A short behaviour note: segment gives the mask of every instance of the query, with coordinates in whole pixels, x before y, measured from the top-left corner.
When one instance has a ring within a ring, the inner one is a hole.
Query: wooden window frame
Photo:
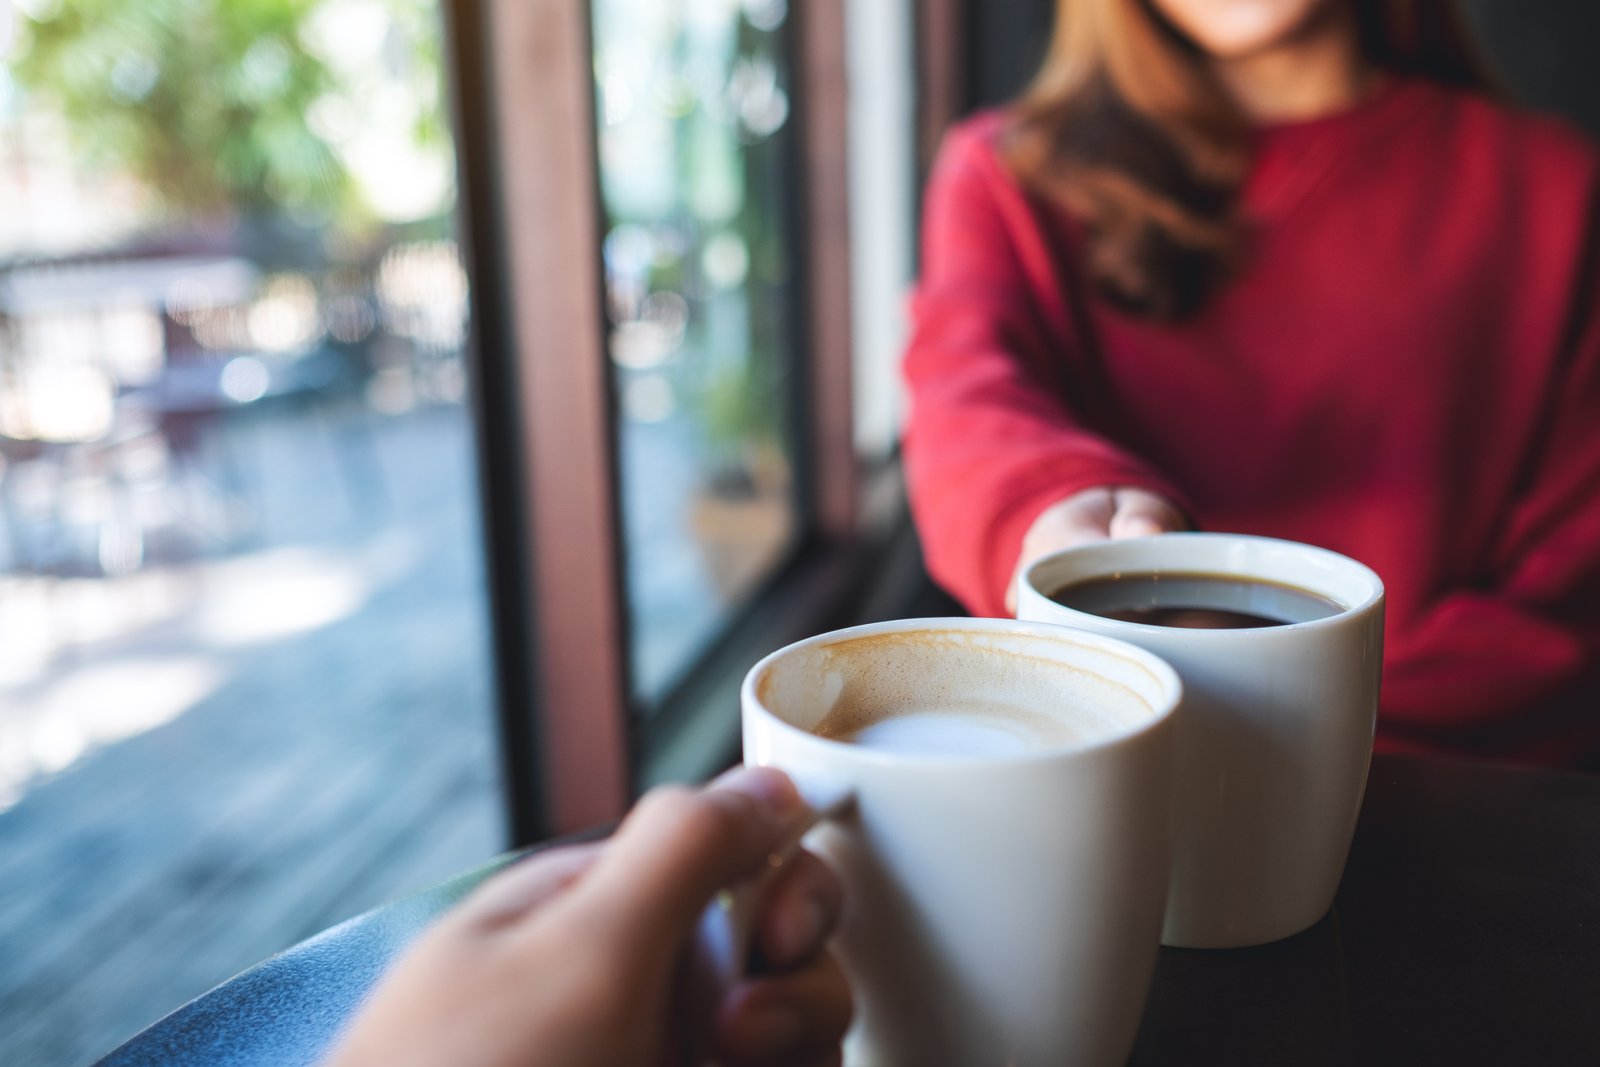
[[[474,328],[473,364],[484,487],[489,590],[494,620],[503,759],[513,845],[616,818],[628,800],[622,613],[608,367],[604,345],[588,4],[582,0],[451,0],[449,11]]]
[[[618,818],[639,788],[665,778],[700,778],[737,757],[737,684],[748,664],[765,651],[848,618],[891,543],[904,538],[903,507],[869,507],[852,435],[851,287],[844,0],[808,0],[789,9],[795,22],[794,99],[803,182],[796,235],[801,281],[799,477],[803,528],[796,555],[738,615],[691,676],[645,721],[631,714],[612,384],[603,307],[602,226],[595,143],[591,15],[588,0],[450,0],[448,11],[474,327],[473,360],[505,772],[515,845]]]
[[[918,152],[921,171],[924,175],[930,170],[944,132],[966,109],[969,97],[966,74],[968,64],[964,48],[968,20],[971,15],[971,0],[914,0],[917,35]]]

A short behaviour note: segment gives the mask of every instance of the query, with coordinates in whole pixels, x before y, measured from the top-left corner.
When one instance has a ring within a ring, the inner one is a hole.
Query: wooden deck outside
[[[366,501],[345,498],[314,425],[282,420],[239,431],[232,445],[260,463],[257,536],[269,545],[294,540],[363,579],[343,617],[288,633],[207,644],[207,604],[249,614],[230,575],[240,554],[165,569],[169,598],[181,610],[118,637],[62,651],[34,688],[105,662],[200,661],[218,682],[205,697],[164,725],[91,751],[0,812],[0,1063],[43,1067],[88,1063],[152,1020],[270,954],[380,902],[432,884],[499,851],[503,837],[481,566],[465,415],[444,409],[373,423],[379,495]],[[27,702],[29,687],[0,690],[0,725]],[[0,575],[0,600],[43,580]],[[294,559],[270,557],[251,595],[270,592],[274,562]]]

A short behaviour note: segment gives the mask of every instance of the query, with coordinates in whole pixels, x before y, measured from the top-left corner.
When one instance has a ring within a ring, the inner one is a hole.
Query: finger
[[[669,954],[680,946],[713,896],[720,890],[761,869],[807,817],[809,811],[786,775],[769,768],[746,768],[701,791],[669,786],[652,791],[634,808],[580,887],[584,903],[593,909],[605,934],[636,952]]]
[[[843,887],[836,874],[821,860],[803,849],[792,856],[769,889],[756,923],[755,942],[758,967],[763,970],[781,970],[793,968],[814,957],[822,948],[838,921],[843,903]]]
[[[1039,559],[1057,552],[1110,537],[1109,527],[1115,511],[1115,497],[1109,487],[1096,487],[1077,492],[1051,505],[1037,516],[1024,535],[1017,562],[1005,591],[1004,604],[1008,614],[1015,614],[1019,589],[1030,566]]]
[[[731,1067],[759,1064],[824,1062],[837,1051],[852,1018],[853,1006],[848,982],[834,955],[825,952],[804,969],[779,976],[751,980],[735,988],[724,1000],[716,1024],[715,1042],[720,1061]]]
[[[1045,510],[1031,527],[1026,540],[1032,542],[1044,554],[1087,541],[1106,538],[1117,505],[1112,489],[1100,487],[1078,492]]]
[[[1161,496],[1144,490],[1129,488],[1119,488],[1114,491],[1115,509],[1108,528],[1111,538],[1122,538],[1151,535],[1183,529],[1187,525],[1179,511]]]
[[[533,913],[543,904],[574,883],[596,863],[606,845],[605,841],[555,848],[528,856],[493,876],[471,895],[458,912],[462,920],[485,930],[501,927]]]

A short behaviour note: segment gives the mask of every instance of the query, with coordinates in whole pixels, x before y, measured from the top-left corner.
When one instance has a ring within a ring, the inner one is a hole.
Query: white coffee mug
[[[765,658],[748,673],[742,691],[745,762],[782,768],[813,792],[850,791],[854,808],[815,829],[806,843],[832,864],[845,884],[847,906],[835,941],[856,995],[857,1019],[846,1045],[846,1063],[882,1065],[1121,1064],[1131,1051],[1153,968],[1166,892],[1169,853],[1170,717],[1181,695],[1178,677],[1160,658],[1117,641],[1052,626],[988,619],[922,619],[861,626],[800,641]],[[853,742],[815,732],[848,727],[850,715],[874,723]]]
[[[1168,660],[1184,679],[1185,699],[1175,719],[1176,775],[1172,885],[1162,939],[1166,945],[1200,948],[1237,947],[1274,941],[1306,929],[1328,912],[1337,891],[1360,807],[1371,754],[1381,675],[1384,591],[1377,574],[1354,560],[1321,548],[1280,540],[1229,534],[1183,533],[1089,544],[1042,559],[1028,568],[1018,589],[1018,617],[1080,628],[1129,641]],[[1335,604],[1334,614],[1310,621],[1248,629],[1195,629],[1121,621],[1063,606],[1050,595],[1074,583],[1133,573],[1194,574],[1277,583],[1310,592]]]

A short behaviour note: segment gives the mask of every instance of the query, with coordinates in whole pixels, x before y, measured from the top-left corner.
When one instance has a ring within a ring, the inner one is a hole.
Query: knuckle
[[[703,792],[692,799],[696,802],[686,806],[680,816],[678,830],[685,847],[701,846],[706,847],[740,839],[743,835],[747,824],[748,805],[738,806],[736,795],[728,793],[713,794]]]
[[[636,804],[629,821],[652,826],[671,823],[680,817],[682,811],[693,803],[693,793],[688,787],[677,785],[664,785],[650,789]]]
[[[827,862],[808,850],[802,850],[795,856],[796,879],[802,882],[806,891],[825,904],[836,914],[842,906],[845,892],[843,882],[838,873]]]
[[[742,836],[746,820],[743,812],[736,806],[737,794],[698,791],[680,786],[665,786],[652,791],[639,803],[638,813],[640,821],[655,838],[669,840],[674,848],[701,851]]]

